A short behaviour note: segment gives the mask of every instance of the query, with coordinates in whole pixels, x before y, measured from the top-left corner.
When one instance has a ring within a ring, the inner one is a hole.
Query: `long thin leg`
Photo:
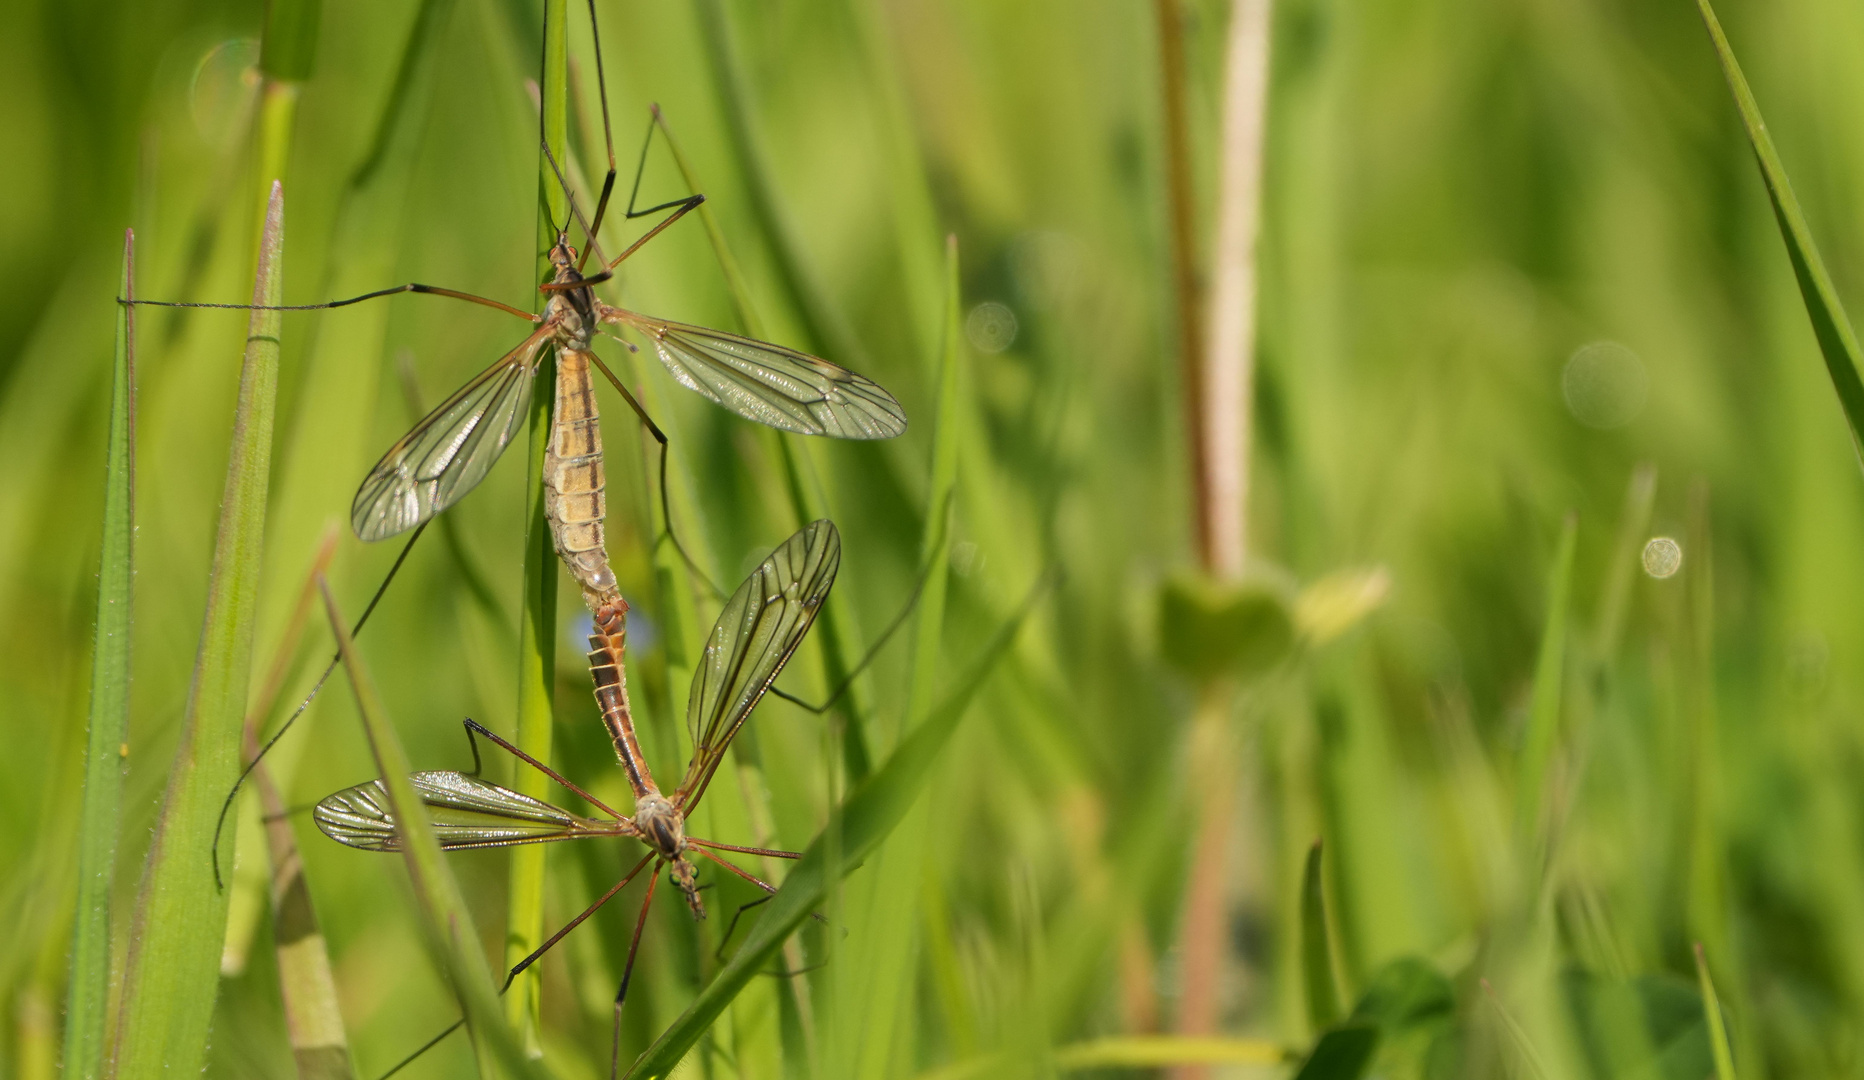
[[[611,272],[636,251],[686,214],[695,209],[705,201],[704,194],[695,194],[683,199],[642,211],[628,213],[629,218],[643,216],[665,209],[672,209],[672,213],[639,238],[618,256],[607,264],[606,269]]]
[[[468,732],[470,742],[474,734],[481,735],[524,762],[530,765],[557,783],[618,820],[622,820],[625,816],[614,810],[576,784],[471,718],[465,718],[463,722]],[[473,752],[475,759],[475,772],[478,764],[478,753],[475,745]]]
[[[934,562],[929,558],[919,569],[914,585],[905,602],[883,632],[874,640],[855,667],[847,673],[824,702],[817,704],[808,703],[774,685],[769,688],[771,693],[804,709],[817,714],[826,713],[850,689],[854,681],[870,664],[904,622],[916,605],[934,569]],[[939,550],[942,545],[934,545],[934,551]],[[949,512],[944,519],[949,521]]]
[[[630,945],[622,979],[615,999],[611,1049],[611,1064],[610,1079],[614,1080],[618,1073],[621,1015],[645,924],[659,877],[657,865],[656,872],[651,879],[637,921]]]
[[[532,322],[540,322],[542,317],[496,300],[474,294],[417,283],[409,283],[371,292],[350,298],[314,304],[296,305],[260,305],[220,303],[174,302],[118,298],[118,302],[125,305],[187,308],[293,311],[306,311],[338,308],[377,298],[404,293],[413,293],[439,296],[463,300],[500,310]]]
[[[720,857],[706,848],[716,845],[694,846],[699,854],[707,858],[768,893],[773,894],[777,891],[775,886],[763,880]],[[754,852],[758,849],[731,848],[726,850]],[[795,854],[790,857],[800,857]]]
[[[792,860],[801,859],[801,853],[776,849],[728,845],[713,841],[687,837],[685,843],[704,849],[718,850]]]
[[[592,238],[599,228],[617,176],[617,168],[597,16],[595,0],[588,0],[588,7],[598,80],[598,90],[601,107],[608,165],[608,169],[596,207],[590,232]],[[584,252],[578,264],[578,271],[587,263],[592,246]]]
[[[227,815],[244,782],[265,756],[308,708],[341,661],[340,654],[333,657],[310,691],[281,726],[265,743],[241,772],[233,787],[225,797],[217,818],[211,851],[212,868],[217,891],[224,890],[224,885],[218,864],[218,848]],[[352,637],[360,633],[381,600],[427,526],[427,521],[417,526],[352,628]]]
[[[654,858],[654,853],[650,852],[636,863],[620,881],[554,934],[535,950],[511,968],[503,985],[500,990],[501,994],[507,990],[515,978],[564,937],[632,882],[646,864]],[[646,899],[643,906],[643,920],[646,903],[651,902],[654,884],[658,877],[656,865],[656,873],[650,880]],[[631,947],[628,966],[631,971],[633,957],[633,947]],[[637,924],[636,941],[637,946],[640,930]],[[622,986],[624,994],[626,987],[626,974]]]
[[[542,956],[546,951],[628,885],[654,855],[650,851],[614,886],[543,944],[511,969],[499,991],[501,995],[509,988],[516,976]],[[463,1017],[429,1040],[382,1075],[381,1080],[386,1080],[422,1055],[466,1023]]]
[[[722,598],[727,595],[701,568],[676,535],[671,517],[667,478],[670,441],[634,396],[603,361],[593,353],[589,353],[591,358],[601,372],[621,395],[659,446],[658,472],[661,504],[666,536],[689,569],[705,586],[712,595]]]

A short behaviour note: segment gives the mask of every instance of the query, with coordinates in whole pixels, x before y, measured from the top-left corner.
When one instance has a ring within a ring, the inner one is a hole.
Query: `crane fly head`
[[[550,261],[555,268],[560,271],[565,268],[574,267],[578,257],[577,249],[569,242],[567,231],[559,231],[557,240],[549,252]]]

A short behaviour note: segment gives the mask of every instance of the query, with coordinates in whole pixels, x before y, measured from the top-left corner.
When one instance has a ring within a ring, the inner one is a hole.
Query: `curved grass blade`
[[[644,1053],[626,1075],[628,1080],[667,1077],[717,1017],[780,950],[785,940],[827,896],[831,883],[851,871],[886,838],[903,819],[924,786],[932,766],[987,677],[1009,649],[1020,626],[1049,581],[1047,575],[1036,583],[1017,612],[994,634],[948,694],[898,747],[880,770],[852,794],[840,812],[801,859],[769,902],[736,954],[692,1004]],[[839,856],[830,867],[831,846]]]
[[[1333,969],[1333,950],[1326,906],[1323,876],[1323,850],[1321,841],[1317,839],[1310,848],[1305,862],[1301,903],[1300,939],[1304,994],[1310,1027],[1315,1031],[1324,1031],[1336,1024],[1340,1017],[1340,1000]]]
[[[402,823],[403,849],[429,949],[448,975],[466,1018],[478,1054],[481,1077],[494,1075],[492,1056],[515,1076],[539,1075],[542,1068],[529,1059],[502,1018],[497,993],[470,915],[442,855],[440,843],[426,815],[417,811],[422,801],[411,780],[406,754],[386,717],[367,670],[355,653],[354,643],[325,580],[319,578],[324,604],[378,771],[383,800],[395,821]]]
[[[181,737],[138,900],[122,994],[118,1044],[111,1075],[141,1077],[167,1071],[177,1075],[197,1073],[203,1061],[218,981],[218,966],[227,912],[227,895],[215,889],[208,868],[218,807],[239,771],[238,750],[249,685],[270,469],[281,320],[279,311],[254,310],[250,319],[201,639]],[[278,305],[282,289],[282,186],[274,182],[261,242],[253,298],[254,305]]]
[[[1854,450],[1864,456],[1864,381],[1859,374],[1864,362],[1858,339],[1844,311],[1757,104],[1709,0],[1698,0],[1699,13],[1711,38],[1757,160],[1816,337],[1831,380],[1850,429]]]
[[[1737,1080],[1731,1049],[1718,996],[1710,975],[1703,946],[1699,942],[1693,945],[1700,992],[1714,1060],[1716,1080]]]
[[[128,738],[131,611],[134,567],[135,367],[133,306],[118,305],[113,384],[107,443],[102,544],[98,580],[98,601],[83,796],[79,826],[77,914],[73,934],[64,1052],[66,1075],[87,1080],[101,1074],[104,1054],[110,956],[110,911],[119,827],[124,745]],[[126,230],[119,295],[133,300],[133,232]]]

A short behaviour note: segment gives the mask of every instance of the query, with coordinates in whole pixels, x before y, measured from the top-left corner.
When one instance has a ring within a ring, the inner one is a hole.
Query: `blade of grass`
[[[1546,775],[1559,733],[1565,662],[1566,626],[1577,531],[1577,516],[1570,513],[1565,519],[1548,585],[1548,607],[1535,669],[1527,729],[1524,735],[1516,803],[1516,824],[1521,836],[1530,836],[1539,827],[1547,805]]]
[[[1277,1043],[1261,1039],[1190,1037],[1171,1035],[1150,1035],[1098,1039],[1059,1048],[1055,1054],[1056,1064],[1064,1070],[1123,1068],[1159,1068],[1185,1064],[1278,1066],[1287,1060],[1287,1051]]]
[[[494,1059],[518,1076],[543,1076],[541,1066],[529,1060],[513,1031],[502,1019],[498,996],[470,915],[442,854],[431,825],[408,779],[410,768],[406,754],[385,713],[367,669],[355,652],[354,642],[325,578],[317,579],[325,609],[346,673],[400,840],[422,919],[423,936],[434,958],[447,973],[475,1043],[481,1077],[495,1076]]]
[[[557,575],[555,553],[544,511],[543,465],[551,434],[555,379],[554,363],[539,364],[532,392],[527,487],[528,526],[525,545],[516,720],[513,743],[540,762],[550,761],[554,707]],[[546,851],[544,844],[515,847],[509,854],[505,962],[511,968],[542,944]],[[567,0],[546,0],[541,79],[541,132],[553,155],[567,149]],[[555,274],[548,255],[565,218],[566,199],[548,157],[539,149],[538,279],[548,282]],[[505,994],[505,1017],[522,1038],[529,1056],[540,1057],[541,971],[535,964],[517,977]],[[521,769],[514,774],[514,789],[540,799],[549,795],[549,780],[535,770]]]
[[[1864,379],[1860,378],[1861,353],[1857,336],[1844,311],[1756,101],[1709,0],[1698,0],[1699,11],[1713,44],[1758,163],[1813,329],[1852,437],[1854,450],[1864,456]]]
[[[885,1075],[897,1051],[894,1032],[902,1018],[913,1013],[910,996],[916,984],[898,974],[912,969],[919,920],[913,917],[922,896],[928,807],[920,800],[900,828],[887,858],[880,861],[867,916],[875,932],[862,948],[860,965],[848,965],[849,992],[843,1007],[849,1014],[842,1032],[859,1046],[855,1076]],[[908,677],[906,731],[923,724],[933,700],[947,602],[954,493],[957,483],[964,353],[959,254],[955,235],[946,241],[944,337],[939,364],[939,389],[929,486],[921,541],[920,564],[930,568],[915,617],[913,653]]]
[[[1481,988],[1508,1036],[1526,1067],[1525,1072],[1536,1080],[1549,1080],[1549,1072],[1524,1027],[1503,1005],[1499,996],[1487,979],[1482,979]]]
[[[121,303],[117,308],[112,398],[107,439],[104,510],[90,707],[85,754],[85,776],[79,827],[77,916],[73,932],[64,1051],[66,1075],[90,1080],[103,1070],[110,959],[110,909],[115,876],[125,746],[128,739],[131,613],[134,569],[135,368],[133,307]],[[119,293],[125,301],[134,298],[133,264],[134,233],[126,229]]]
[[[1305,997],[1310,1027],[1317,1032],[1330,1028],[1340,1020],[1340,1000],[1333,970],[1333,952],[1324,894],[1322,871],[1322,842],[1317,839],[1310,848],[1305,862],[1301,903],[1301,952]]]
[[[165,1070],[190,1075],[201,1068],[218,981],[218,966],[227,912],[227,895],[215,889],[208,866],[220,802],[238,774],[238,746],[249,686],[269,479],[279,347],[280,312],[256,310],[251,315],[200,644],[181,737],[139,895],[121,1001],[118,1044],[111,1075],[140,1078]],[[254,305],[277,305],[282,294],[282,185],[273,182],[252,297]]]
[[[1716,1080],[1737,1080],[1730,1044],[1724,1023],[1721,1006],[1708,968],[1704,946],[1699,942],[1693,944],[1699,988],[1715,1066]]]
[[[767,904],[736,954],[680,1017],[649,1048],[627,1073],[628,1080],[667,1077],[719,1014],[768,963],[788,937],[828,895],[832,876],[837,880],[857,867],[899,824],[923,788],[935,759],[948,741],[987,677],[1013,643],[1016,633],[1050,579],[1047,574],[1034,585],[1018,611],[1002,625],[923,723],[904,739],[884,765],[852,795]],[[831,859],[829,839],[839,856]]]

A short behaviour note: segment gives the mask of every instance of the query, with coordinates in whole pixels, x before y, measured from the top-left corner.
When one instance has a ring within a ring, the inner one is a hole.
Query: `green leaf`
[[[925,784],[935,758],[949,740],[983,682],[1009,648],[1021,624],[1049,579],[1038,580],[1020,609],[983,646],[977,658],[923,723],[902,741],[883,767],[851,795],[841,810],[804,855],[769,902],[737,953],[680,1017],[649,1048],[626,1074],[628,1080],[667,1077],[723,1010],[771,960],[788,937],[826,897],[831,885],[830,850],[839,854],[831,874],[837,879],[857,867],[898,825]]]
[[[210,868],[213,835],[221,801],[238,774],[240,734],[249,686],[270,469],[279,350],[280,312],[254,310],[250,319],[200,644],[181,735],[138,900],[124,981],[113,1075],[136,1078],[158,1074],[193,1075],[202,1067],[219,976],[218,966],[227,913],[227,895],[215,889]],[[274,181],[262,234],[252,303],[276,306],[282,294],[282,187]]]
[[[85,753],[85,776],[78,837],[78,900],[73,936],[64,1050],[65,1075],[88,1080],[103,1071],[110,958],[110,910],[115,877],[124,756],[122,750],[128,741],[131,612],[134,568],[135,367],[133,306],[117,305],[113,384],[106,456],[104,506],[90,706]],[[120,284],[121,299],[133,300],[134,233],[126,230]]]
[[[530,1060],[502,1018],[497,994],[471,917],[443,855],[435,832],[409,779],[410,765],[394,728],[386,716],[368,670],[358,656],[345,619],[337,607],[326,580],[318,579],[328,616],[393,820],[400,824],[402,846],[430,952],[447,973],[475,1043],[482,1078],[495,1075],[493,1058],[518,1077],[542,1075],[542,1066]]]
[[[1390,1037],[1430,1024],[1448,1020],[1453,1016],[1455,1008],[1454,994],[1448,980],[1427,961],[1416,957],[1402,957],[1389,963],[1377,972],[1355,1006],[1350,1018],[1350,1023],[1375,1025]]]
[[[322,0],[266,0],[260,68],[268,79],[304,82],[310,79],[314,70],[322,7]]]
[[[1530,711],[1517,784],[1517,825],[1523,835],[1529,835],[1539,824],[1546,801],[1546,774],[1559,733],[1565,665],[1566,626],[1577,529],[1577,515],[1566,516],[1547,589],[1548,605],[1533,682]]]
[[[1350,1025],[1328,1031],[1322,1036],[1296,1076],[1296,1080],[1357,1080],[1366,1073],[1378,1045],[1380,1034],[1378,1027],[1366,1025]]]
[[[1106,1038],[1062,1047],[1055,1052],[1056,1064],[1063,1070],[1122,1068],[1165,1068],[1177,1065],[1281,1065],[1288,1057],[1283,1047],[1269,1040],[1255,1039],[1151,1035]]]
[[[1699,942],[1694,947],[1696,966],[1704,1016],[1714,1057],[1716,1080],[1737,1080],[1730,1044],[1719,1000],[1707,964],[1705,951]]]
[[[1333,969],[1333,952],[1323,888],[1321,841],[1316,840],[1309,850],[1304,868],[1301,909],[1301,953],[1305,995],[1310,1025],[1315,1031],[1325,1031],[1339,1020],[1340,1004]]]
[[[1165,659],[1186,674],[1201,680],[1228,674],[1253,675],[1267,670],[1291,654],[1295,641],[1295,624],[1287,597],[1265,582],[1223,583],[1201,576],[1181,575],[1167,581],[1160,592],[1159,623],[1161,646]]]
[[[1860,379],[1860,345],[1847,318],[1757,104],[1709,0],[1698,0],[1699,11],[1711,38],[1755,154],[1820,350],[1852,435],[1854,450],[1864,447],[1864,379]]]

